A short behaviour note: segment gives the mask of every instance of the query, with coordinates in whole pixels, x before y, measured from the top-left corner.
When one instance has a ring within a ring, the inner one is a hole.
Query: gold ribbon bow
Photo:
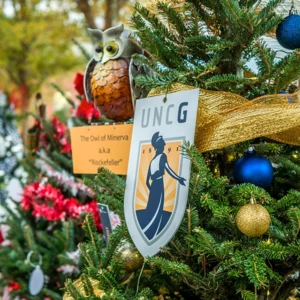
[[[243,97],[232,93],[211,91],[200,89],[195,136],[195,144],[200,152],[204,152],[221,148],[259,137],[266,137],[283,143],[300,146],[300,91],[293,94],[279,94],[263,96],[250,101]],[[174,84],[168,92],[172,93],[196,88],[195,87],[179,84]],[[150,91],[149,96],[163,95],[164,93],[156,89]]]

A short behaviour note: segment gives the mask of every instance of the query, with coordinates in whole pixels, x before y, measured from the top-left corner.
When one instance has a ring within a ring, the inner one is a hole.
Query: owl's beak
[[[109,60],[110,60],[110,57],[108,56],[104,53],[103,57],[102,55],[101,63],[104,64]]]

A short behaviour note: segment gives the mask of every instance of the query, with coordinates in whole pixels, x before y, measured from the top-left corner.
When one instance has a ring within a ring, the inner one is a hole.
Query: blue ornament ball
[[[235,163],[233,171],[233,177],[236,183],[250,183],[263,188],[267,188],[271,185],[273,178],[274,173],[273,168],[270,162],[267,158],[260,156],[256,155],[254,150],[250,150]]]
[[[280,90],[278,94],[290,94],[285,90]]]
[[[295,14],[291,14],[282,21],[278,26],[276,32],[276,36],[278,41],[281,46],[287,49],[292,50],[299,48],[300,48],[300,15]]]

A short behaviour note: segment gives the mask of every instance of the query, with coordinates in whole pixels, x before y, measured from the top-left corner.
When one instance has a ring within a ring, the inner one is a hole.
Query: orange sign
[[[75,127],[71,128],[71,140],[73,164],[73,172],[77,174],[97,174],[99,168],[104,167],[116,174],[122,175],[126,175],[127,171],[132,133],[133,124],[123,124],[121,125],[111,125],[89,126]]]

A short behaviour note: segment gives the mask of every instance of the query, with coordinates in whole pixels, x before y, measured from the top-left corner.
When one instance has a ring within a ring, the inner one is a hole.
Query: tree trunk
[[[106,6],[104,27],[103,30],[105,30],[111,27],[112,27],[113,21],[113,5],[112,0],[105,0]]]
[[[87,24],[89,28],[93,28],[93,29],[97,28],[94,20],[94,16],[92,10],[91,5],[90,5],[88,0],[77,0],[77,6],[79,10],[83,13]]]

